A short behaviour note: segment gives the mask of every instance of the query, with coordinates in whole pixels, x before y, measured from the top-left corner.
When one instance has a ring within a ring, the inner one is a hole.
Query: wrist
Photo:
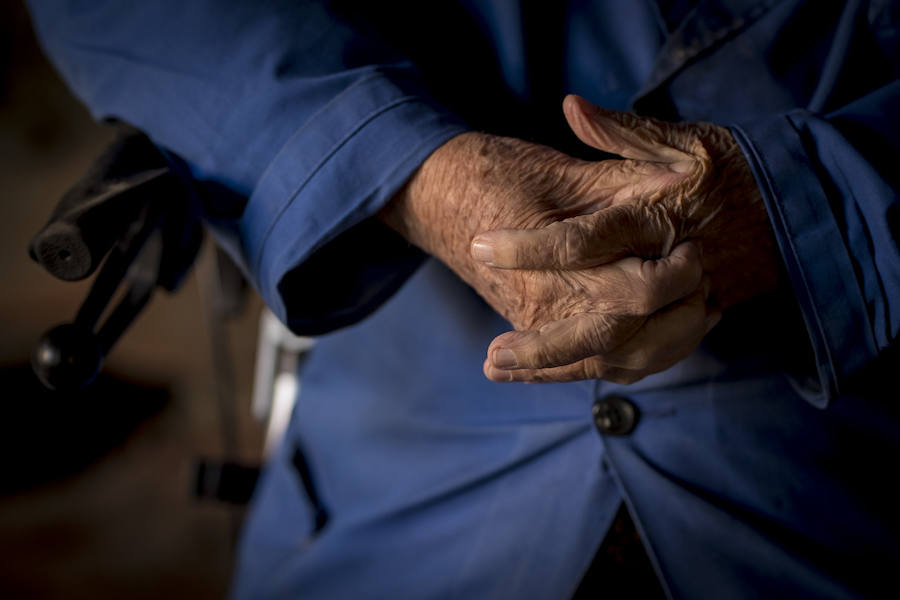
[[[477,195],[475,190],[478,168],[479,156],[483,157],[489,134],[470,132],[453,137],[433,152],[413,174],[406,183],[382,209],[376,216],[410,242],[425,251],[449,263],[457,251],[462,231],[460,215],[467,215],[471,218]]]

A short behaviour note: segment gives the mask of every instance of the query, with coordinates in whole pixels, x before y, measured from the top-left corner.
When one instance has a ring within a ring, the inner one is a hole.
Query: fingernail
[[[707,333],[717,325],[721,319],[722,315],[721,313],[713,313],[706,318],[706,331]]]
[[[499,349],[494,352],[492,361],[495,368],[502,369],[509,369],[517,367],[517,361],[515,353],[508,349]]]
[[[493,247],[484,241],[474,240],[471,246],[471,254],[474,260],[488,264],[492,264],[494,255]]]
[[[513,371],[501,370],[496,368],[492,368],[489,375],[488,374],[488,379],[494,382],[501,383],[506,383],[514,381]]]

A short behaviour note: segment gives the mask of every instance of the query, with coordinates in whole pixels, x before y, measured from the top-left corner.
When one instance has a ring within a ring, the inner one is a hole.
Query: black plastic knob
[[[32,355],[33,370],[44,385],[55,390],[68,391],[81,389],[93,380],[99,371],[103,357],[101,348],[96,336],[89,330],[74,324],[64,324],[51,329],[40,338]]]

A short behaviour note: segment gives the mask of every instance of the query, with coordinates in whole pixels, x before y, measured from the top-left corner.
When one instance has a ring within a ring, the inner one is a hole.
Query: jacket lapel
[[[699,3],[670,35],[664,44],[648,79],[632,101],[632,105],[636,108],[644,104],[644,99],[701,54],[715,47],[745,28],[758,19],[781,0],[708,0]]]

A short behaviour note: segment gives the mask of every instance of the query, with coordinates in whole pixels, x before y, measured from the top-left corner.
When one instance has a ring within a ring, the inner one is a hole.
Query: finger
[[[638,333],[617,349],[602,355],[592,356],[566,365],[547,368],[517,369],[505,369],[495,366],[489,358],[484,362],[484,374],[493,381],[502,382],[566,382],[593,379],[601,379],[621,384],[631,384],[647,376],[667,369],[688,356],[697,346],[705,334],[719,322],[722,314],[717,310],[707,310],[704,304],[709,294],[709,280],[705,277],[700,288],[683,302],[654,316],[652,324],[650,319]]]
[[[580,161],[569,166],[570,171],[576,175],[581,187],[577,193],[565,194],[555,201],[563,212],[562,217],[593,213],[618,203],[627,202],[639,197],[647,197],[685,179],[686,174],[673,171],[667,163],[628,159],[622,160],[607,159],[598,162]]]
[[[628,385],[636,382],[650,375],[666,370],[687,357],[700,342],[704,334],[713,328],[721,318],[721,313],[711,311],[700,319],[700,328],[693,328],[694,339],[682,339],[673,343],[670,347],[650,363],[645,364],[641,361],[625,360],[617,361],[617,353],[604,356],[594,356],[566,365],[552,368],[507,370],[495,367],[488,358],[483,365],[485,377],[496,382],[560,383],[593,379],[601,379],[619,384]],[[636,368],[636,364],[644,365]],[[699,330],[704,333],[698,335]]]
[[[543,228],[526,230],[504,229],[482,232],[473,238],[470,251],[474,260],[496,268],[577,270],[603,264],[630,254],[644,255],[648,248],[660,247],[667,251],[674,236],[674,227],[664,211],[642,211],[630,205],[620,205],[593,213],[556,222]],[[656,219],[647,219],[649,213],[658,214]]]
[[[502,370],[536,369],[567,365],[585,358],[610,351],[634,335],[644,321],[644,317],[627,315],[618,316],[599,313],[585,313],[552,322],[536,330],[507,332],[494,339],[488,350],[488,357],[491,367]]]
[[[627,385],[635,382],[645,377],[647,373],[615,367],[605,364],[601,357],[592,357],[572,364],[553,368],[539,369],[503,370],[492,366],[489,360],[485,361],[483,366],[484,374],[489,380],[500,383],[514,382],[533,383],[561,383],[594,379],[602,379],[615,383]]]
[[[604,362],[610,366],[653,373],[664,370],[688,356],[698,345],[708,330],[708,318],[705,302],[706,290],[699,290],[686,299],[648,318],[643,327],[632,337],[621,346],[603,356]]]
[[[596,269],[600,271],[608,271],[618,266],[623,269],[625,275],[628,279],[628,284],[624,288],[632,299],[631,307],[634,314],[650,315],[670,304],[686,297],[698,290],[704,281],[701,251],[699,245],[690,240],[677,245],[668,255],[656,260],[645,260],[633,257]]]
[[[694,162],[690,154],[670,145],[666,129],[672,126],[656,120],[638,116],[633,114],[603,109],[576,95],[569,95],[564,99],[563,110],[570,127],[579,139],[586,144],[601,150],[628,158],[656,162],[669,163],[678,172],[686,172],[690,170]]]
[[[573,274],[574,278],[580,279],[592,313],[642,316],[646,317],[675,302],[683,299],[698,290],[703,280],[702,260],[698,244],[689,241],[678,245],[668,256],[655,260],[646,260],[631,256],[581,273]]]
[[[694,292],[701,282],[702,270],[699,249],[695,244],[689,242],[679,245],[668,257],[655,261],[643,261],[632,256],[607,267],[618,272],[610,278],[612,289],[595,291],[601,298],[602,309],[576,315],[546,324],[538,330],[508,332],[497,337],[489,346],[488,355],[492,366],[505,370],[547,368],[569,364],[588,357],[609,352],[620,346],[636,333],[647,315],[652,315],[662,308]]]

